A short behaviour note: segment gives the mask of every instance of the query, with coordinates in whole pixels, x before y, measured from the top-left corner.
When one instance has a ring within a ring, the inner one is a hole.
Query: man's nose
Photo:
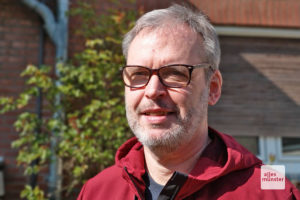
[[[151,99],[155,99],[159,97],[165,96],[167,92],[166,88],[161,82],[157,74],[153,74],[150,78],[150,79],[148,83],[145,88],[145,93],[146,97]]]

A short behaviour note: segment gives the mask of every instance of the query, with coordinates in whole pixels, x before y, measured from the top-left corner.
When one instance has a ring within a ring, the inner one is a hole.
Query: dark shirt
[[[157,200],[159,195],[162,190],[164,186],[157,183],[156,183],[148,173],[146,173],[144,177],[144,180],[146,184],[145,199],[148,200]]]
[[[148,200],[166,200],[166,199],[170,200],[174,199],[176,195],[185,182],[187,180],[188,176],[179,172],[174,172],[172,176],[166,184],[165,186],[161,185],[160,185],[153,180],[147,173],[144,176],[144,180],[146,184],[145,199]]]

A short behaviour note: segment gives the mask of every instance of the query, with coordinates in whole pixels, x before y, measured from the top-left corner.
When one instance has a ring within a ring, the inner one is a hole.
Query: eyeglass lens
[[[183,87],[187,85],[189,81],[190,77],[189,70],[186,66],[175,65],[177,66],[167,66],[163,67],[158,70],[158,75],[165,86],[172,87]],[[124,68],[123,73],[123,78],[126,85],[130,87],[134,87],[136,88],[145,86],[148,82],[151,76],[151,71],[152,70],[145,67],[135,66],[128,66]]]

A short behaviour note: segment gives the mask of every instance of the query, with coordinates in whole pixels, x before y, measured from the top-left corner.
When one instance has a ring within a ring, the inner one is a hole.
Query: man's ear
[[[219,70],[215,70],[210,79],[209,86],[209,95],[208,104],[211,105],[215,105],[218,101],[220,99],[222,86],[222,76]]]

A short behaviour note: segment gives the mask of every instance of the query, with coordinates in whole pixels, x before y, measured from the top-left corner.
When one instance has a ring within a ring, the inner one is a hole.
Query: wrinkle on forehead
[[[204,49],[202,36],[197,33],[191,29],[187,24],[181,24],[167,23],[163,25],[156,28],[145,28],[141,30],[131,43],[137,45],[137,40],[141,48],[145,47],[151,47],[146,55],[148,59],[154,61],[158,63],[148,63],[149,65],[153,65],[156,67],[160,67],[156,65],[172,64],[176,63],[189,64],[198,64],[206,61],[206,55]],[[187,62],[191,57],[196,58],[200,58],[196,61],[192,62]],[[129,53],[128,57],[131,62],[131,58],[133,55],[136,61],[137,56]],[[138,64],[136,63],[130,63],[133,64]],[[137,50],[135,48],[135,53]],[[164,52],[168,52],[167,54]]]
[[[164,38],[168,38],[168,42],[172,42],[173,44],[177,44],[183,40],[187,43],[191,45],[192,45],[199,40],[198,42],[200,42],[198,44],[202,46],[203,40],[202,36],[198,34],[187,25],[186,24],[166,23],[164,25],[154,28],[146,28],[142,29],[138,35],[143,36],[149,36],[150,34],[156,37]],[[178,40],[179,37],[182,40]]]

